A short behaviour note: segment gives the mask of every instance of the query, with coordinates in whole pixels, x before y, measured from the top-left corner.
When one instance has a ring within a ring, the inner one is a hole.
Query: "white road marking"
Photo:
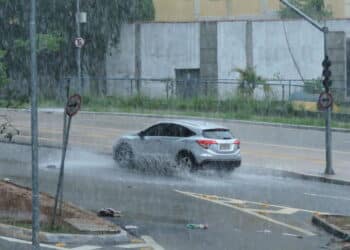
[[[341,200],[350,201],[350,198],[348,198],[337,196],[326,195],[318,194],[308,193],[304,193],[304,195],[315,197],[325,198],[334,199]]]
[[[13,238],[6,237],[2,236],[0,236],[0,239],[10,242],[18,243],[23,244],[31,245],[32,243],[33,242],[21,240]],[[41,247],[50,248],[50,249],[63,250],[69,250],[66,248],[58,247],[50,245],[42,244],[40,244]]]
[[[134,243],[136,244],[132,244],[116,245],[115,247],[119,248],[132,249],[138,248],[142,248],[151,247],[147,244],[143,243]]]
[[[93,250],[100,249],[103,247],[95,246],[82,246],[78,247],[70,249],[71,250]]]
[[[158,244],[158,243],[154,241],[154,239],[149,236],[141,236],[142,239],[149,245],[154,249],[152,250],[164,250],[164,248]]]
[[[224,206],[229,207],[248,214],[259,218],[266,221],[282,226],[304,234],[308,236],[316,236],[313,232],[282,222],[276,220],[263,215],[258,212],[257,213],[255,209],[246,208],[242,207],[242,201],[238,204],[231,201],[231,203],[229,198],[199,194],[177,190],[174,191],[191,197],[208,201]],[[258,204],[269,207],[289,208],[280,206],[266,204],[264,203],[250,202],[246,201],[245,203]],[[288,209],[293,209],[298,211],[311,212],[318,212],[316,211],[305,210],[303,209],[290,208]],[[238,201],[235,198],[234,201]]]
[[[118,245],[114,247],[121,248],[131,249],[138,248],[145,248],[149,247],[153,249],[154,250],[163,250],[165,249],[156,242],[154,240],[152,237],[144,235],[140,237],[146,242],[144,243],[138,243],[130,244]]]

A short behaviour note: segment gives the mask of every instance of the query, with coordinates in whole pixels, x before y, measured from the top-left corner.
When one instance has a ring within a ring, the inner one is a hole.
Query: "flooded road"
[[[332,237],[311,224],[311,217],[313,212],[328,212],[346,214],[350,214],[350,201],[347,197],[349,187],[293,179],[270,175],[259,168],[240,168],[230,174],[226,174],[208,170],[192,173],[185,171],[176,171],[164,176],[162,171],[157,172],[155,168],[149,172],[119,168],[113,161],[110,156],[73,148],[68,152],[65,172],[64,199],[96,212],[102,207],[111,207],[122,211],[122,217],[114,220],[118,225],[138,225],[138,235],[150,235],[165,249],[319,249],[326,246]],[[1,144],[0,163],[0,178],[9,178],[17,183],[29,186],[31,181],[30,147],[7,144]],[[60,152],[54,149],[40,149],[40,190],[54,194],[57,183],[58,169],[51,166],[59,166]],[[209,225],[209,230],[191,230],[186,228],[187,223],[204,223]]]

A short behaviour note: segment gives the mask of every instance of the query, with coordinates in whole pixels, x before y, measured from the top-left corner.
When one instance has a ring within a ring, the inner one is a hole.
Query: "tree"
[[[247,69],[243,69],[237,68],[235,71],[239,73],[240,76],[239,79],[238,93],[244,97],[249,97],[249,98],[253,97],[255,88],[259,85],[263,85],[263,89],[266,96],[268,96],[271,91],[270,87],[262,77],[257,75],[254,68],[250,67],[245,68]]]
[[[0,50],[0,88],[8,82],[8,78],[7,76],[6,69],[5,65],[3,61],[3,58],[5,54],[5,51]]]
[[[332,17],[332,12],[326,8],[326,6],[324,0],[290,0],[290,2],[301,10],[308,15],[313,18],[319,21],[323,19]],[[279,13],[281,18],[301,18],[296,14],[289,8],[285,6],[283,6]]]
[[[81,25],[81,34],[87,42],[82,50],[82,67],[84,72],[91,76],[105,76],[105,62],[106,54],[110,46],[114,46],[118,43],[120,34],[121,26],[124,23],[145,20],[152,20],[154,17],[154,9],[152,0],[85,0],[81,2],[80,10],[88,13],[88,23]],[[38,61],[38,76],[49,76],[57,81],[64,76],[76,75],[76,49],[73,43],[76,36],[76,26],[75,22],[76,4],[76,0],[54,0],[50,1],[44,0],[37,0],[37,7]],[[7,52],[4,58],[11,79],[30,79],[30,55],[29,30],[29,20],[30,6],[24,0],[0,0],[0,30],[4,31],[0,43],[0,49],[5,50]]]

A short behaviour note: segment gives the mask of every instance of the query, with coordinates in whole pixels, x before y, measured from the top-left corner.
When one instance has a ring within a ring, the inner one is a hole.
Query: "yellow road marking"
[[[244,208],[237,206],[233,205],[234,203],[235,202],[228,203],[230,202],[226,202],[232,200],[229,198],[221,197],[217,197],[220,198],[216,200],[214,199],[209,199],[208,200],[207,195],[205,195],[177,190],[173,190],[176,192],[195,198],[208,201],[224,206],[232,208],[245,213],[256,217],[269,222],[279,225],[304,234],[308,236],[314,236],[316,235],[312,232],[299,227],[298,227],[282,222],[276,220],[259,213],[254,209]],[[316,211],[307,210],[303,209],[291,208],[282,206],[270,205],[272,207],[277,207],[287,209],[283,211],[286,213],[284,214],[292,213],[291,209],[294,209],[296,211],[301,211],[313,213],[316,213]],[[258,204],[262,205],[263,203],[247,201],[244,201],[245,203]],[[235,198],[234,201],[238,201]],[[259,210],[260,212],[265,210]],[[266,211],[269,212],[271,211]]]

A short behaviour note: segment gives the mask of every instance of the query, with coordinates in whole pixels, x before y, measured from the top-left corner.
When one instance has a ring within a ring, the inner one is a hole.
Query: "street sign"
[[[320,110],[325,110],[332,106],[333,102],[333,98],[331,94],[326,92],[322,92],[324,93],[321,93],[318,101],[318,106]]]
[[[82,48],[84,46],[85,42],[85,40],[81,37],[77,37],[74,42],[75,46],[78,48]]]
[[[77,94],[70,96],[66,105],[65,111],[67,115],[71,117],[75,115],[80,109],[81,105],[81,96]]]

